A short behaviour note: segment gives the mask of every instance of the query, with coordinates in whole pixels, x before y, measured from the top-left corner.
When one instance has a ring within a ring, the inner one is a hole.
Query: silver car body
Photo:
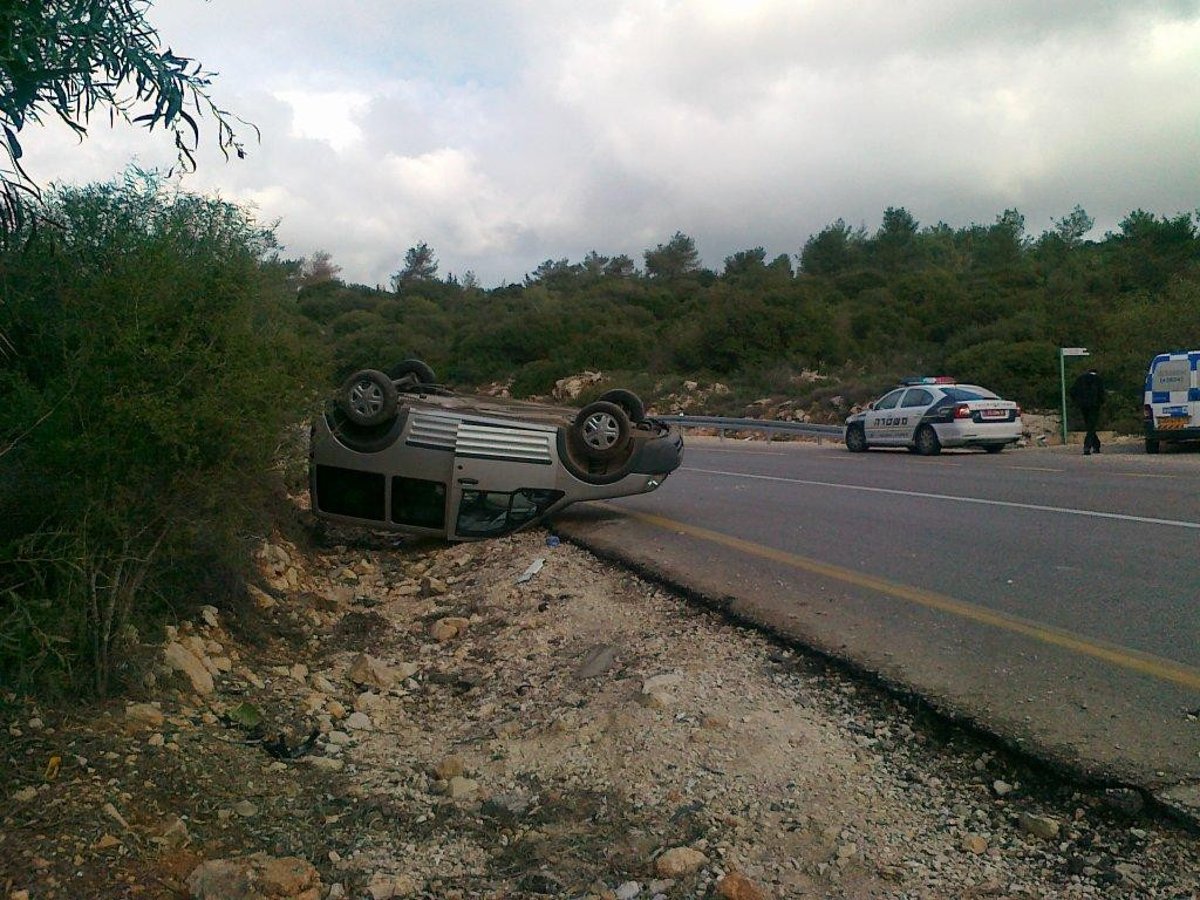
[[[310,452],[310,489],[313,511],[320,517],[347,524],[461,540],[475,540],[512,532],[578,501],[610,498],[654,491],[682,461],[682,439],[677,429],[650,419],[633,425],[628,453],[605,464],[589,464],[572,450],[570,427],[577,410],[492,398],[467,396],[437,389],[401,395],[398,416],[374,429],[354,429],[333,405],[312,424]]]

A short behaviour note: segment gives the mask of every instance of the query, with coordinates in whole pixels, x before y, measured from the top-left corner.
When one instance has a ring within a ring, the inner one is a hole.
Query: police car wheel
[[[932,427],[928,425],[922,425],[916,433],[914,442],[916,451],[919,455],[929,456],[938,454],[941,450],[940,442]]]
[[[1145,449],[1147,454],[1155,454],[1159,453],[1160,447],[1160,442],[1156,439],[1146,439],[1145,444]]]
[[[1001,444],[990,444],[984,446],[985,451],[990,454],[998,454],[1003,450],[1005,445]]]
[[[865,431],[862,425],[855,425],[848,428],[846,434],[845,441],[847,448],[850,452],[864,452],[869,448],[865,438]]]

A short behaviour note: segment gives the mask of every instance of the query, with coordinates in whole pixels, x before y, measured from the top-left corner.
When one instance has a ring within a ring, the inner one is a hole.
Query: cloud
[[[867,0],[855,4],[759,0],[631,0],[580,4],[567,0],[447,3],[363,0],[350,4],[178,0],[154,7],[154,20],[176,49],[221,72],[211,89],[220,104],[258,125],[263,136],[246,161],[226,163],[208,147],[188,185],[254,204],[294,256],[328,249],[348,279],[385,284],[409,247],[424,239],[437,251],[443,273],[474,270],[485,285],[518,280],[545,259],[580,258],[589,250],[635,257],[680,230],[692,235],[709,266],[739,250],[763,245],[770,255],[797,252],[807,237],[839,217],[874,228],[887,206],[904,205],[924,224],[990,222],[1006,208],[1019,207],[1034,234],[1081,203],[1103,232],[1136,207],[1171,215],[1200,206],[1200,94],[1200,3],[1145,0],[966,2],[962,0]],[[162,138],[99,126],[82,146],[59,137],[24,141],[39,177],[109,178],[131,157],[168,164],[172,153]]]

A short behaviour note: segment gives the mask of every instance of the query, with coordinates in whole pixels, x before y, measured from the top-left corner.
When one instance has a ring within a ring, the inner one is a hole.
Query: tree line
[[[363,366],[385,367],[400,352],[427,358],[449,382],[467,385],[512,378],[514,394],[544,395],[557,379],[585,368],[609,370],[634,381],[651,395],[685,378],[712,378],[742,386],[731,401],[788,387],[787,373],[814,369],[843,382],[851,403],[867,399],[904,373],[945,374],[990,387],[1030,408],[1058,408],[1058,347],[1088,345],[1112,388],[1109,425],[1130,431],[1138,427],[1144,369],[1154,353],[1200,343],[1200,240],[1197,217],[1133,211],[1099,240],[1087,240],[1094,221],[1078,206],[1038,236],[1028,235],[1020,212],[1006,209],[990,224],[922,226],[907,209],[887,208],[874,231],[837,220],[805,240],[795,253],[769,259],[761,246],[730,254],[719,271],[703,267],[694,240],[682,232],[643,252],[641,269],[627,256],[591,252],[579,261],[547,259],[518,282],[483,291],[472,276],[438,278],[436,253],[424,241],[410,248],[387,290],[342,282],[328,266],[318,272],[298,260],[298,309],[322,330],[341,374]]]

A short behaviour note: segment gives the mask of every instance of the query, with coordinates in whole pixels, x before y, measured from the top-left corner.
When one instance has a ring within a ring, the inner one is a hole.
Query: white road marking
[[[752,474],[688,467],[684,467],[680,472],[690,472],[727,477],[769,481],[811,486],[939,500],[1080,516],[1185,528],[1200,530],[1200,522],[1154,518],[1099,511],[1005,501],[858,485],[853,485],[775,476]]]

